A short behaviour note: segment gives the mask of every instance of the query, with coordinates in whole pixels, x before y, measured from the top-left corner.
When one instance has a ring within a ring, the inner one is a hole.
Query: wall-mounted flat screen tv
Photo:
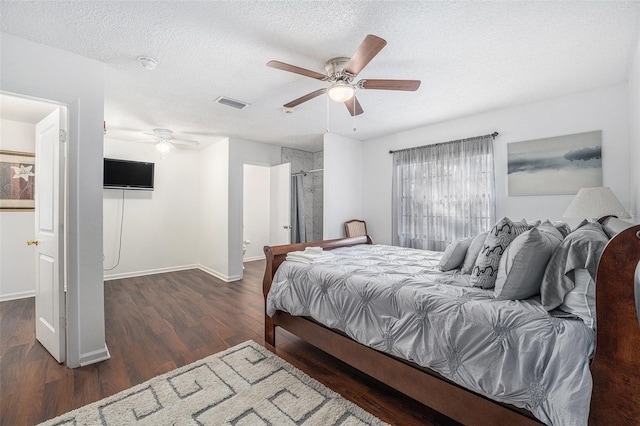
[[[154,190],[154,163],[143,162],[115,159],[105,158],[104,163],[103,184],[104,188],[113,189]]]

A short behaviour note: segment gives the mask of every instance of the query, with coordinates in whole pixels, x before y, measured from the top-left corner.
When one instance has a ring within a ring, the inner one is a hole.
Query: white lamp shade
[[[354,96],[355,92],[354,87],[348,84],[336,83],[328,89],[328,95],[333,101],[338,102],[344,102],[350,99]]]
[[[563,217],[571,218],[592,219],[597,219],[604,216],[613,215],[622,218],[630,218],[629,214],[611,190],[607,187],[598,187],[594,188],[581,188],[563,215]]]

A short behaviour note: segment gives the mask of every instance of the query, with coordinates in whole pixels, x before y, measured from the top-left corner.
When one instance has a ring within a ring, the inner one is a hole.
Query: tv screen
[[[154,190],[154,163],[141,162],[115,159],[104,158],[103,184],[104,188],[119,189]]]

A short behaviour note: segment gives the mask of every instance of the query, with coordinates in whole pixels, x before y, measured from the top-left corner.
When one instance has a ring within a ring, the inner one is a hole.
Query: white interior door
[[[283,164],[271,167],[270,174],[270,245],[275,245],[290,244],[291,238],[291,218],[290,207],[291,199],[290,195],[291,177],[291,167],[290,163]]]
[[[64,194],[64,160],[61,128],[64,134],[65,125],[61,108],[58,108],[36,125],[35,186],[35,239],[28,242],[36,248],[35,270],[36,274],[36,297],[35,304],[36,326],[36,338],[51,354],[59,362],[64,362],[66,357],[65,319],[66,315],[64,285],[64,204],[61,199]]]

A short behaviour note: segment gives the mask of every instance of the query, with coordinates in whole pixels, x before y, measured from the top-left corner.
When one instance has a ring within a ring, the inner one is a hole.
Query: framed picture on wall
[[[602,131],[593,131],[584,133],[574,134],[507,144],[508,172],[508,196],[553,195],[575,195],[582,187],[602,187]]]
[[[35,153],[29,153],[0,150],[0,210],[27,211],[33,211],[35,208]]]

